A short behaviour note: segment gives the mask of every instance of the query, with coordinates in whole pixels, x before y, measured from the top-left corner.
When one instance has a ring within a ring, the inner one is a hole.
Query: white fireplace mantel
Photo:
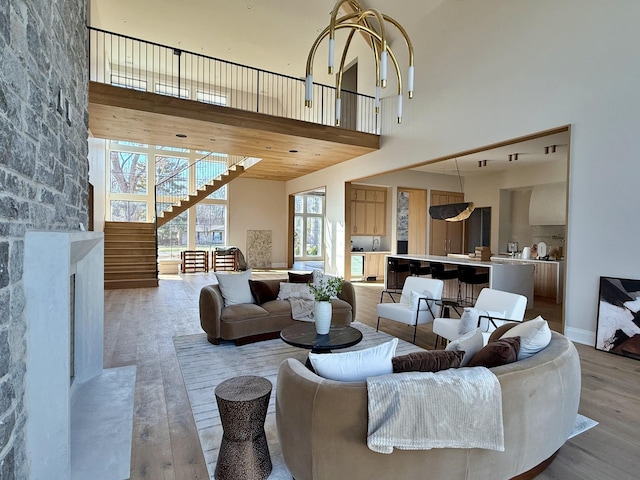
[[[74,332],[74,382],[83,382],[101,373],[103,365],[104,310],[104,242],[102,232],[27,231],[25,237],[24,272],[23,277],[26,300],[25,311],[27,326],[27,363],[26,380],[27,436],[26,440],[29,462],[30,478],[39,479],[49,478],[70,479],[70,409],[72,392],[70,358],[70,308],[74,308],[75,325]],[[75,273],[75,306],[70,305],[70,279]]]

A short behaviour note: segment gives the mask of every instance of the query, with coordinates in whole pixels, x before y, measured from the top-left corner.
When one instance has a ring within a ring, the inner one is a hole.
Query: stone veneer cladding
[[[3,480],[26,479],[29,475],[28,459],[25,447],[25,425],[28,413],[25,409],[26,332],[28,328],[24,315],[25,297],[23,285],[24,237],[27,229],[78,230],[80,221],[87,226],[88,182],[87,139],[88,49],[87,0],[1,0],[0,5],[0,476]],[[68,98],[72,113],[70,126],[56,108],[59,89]]]

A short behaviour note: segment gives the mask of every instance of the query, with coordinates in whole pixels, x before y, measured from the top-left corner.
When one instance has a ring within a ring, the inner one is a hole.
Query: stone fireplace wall
[[[87,45],[87,0],[14,0],[0,2],[0,477],[4,480],[24,479],[29,477],[29,461],[25,446],[25,426],[28,414],[25,405],[26,338],[29,327],[25,318],[25,293],[23,279],[25,232],[32,229],[49,230],[78,230],[80,222],[88,224],[87,100],[88,84]]]

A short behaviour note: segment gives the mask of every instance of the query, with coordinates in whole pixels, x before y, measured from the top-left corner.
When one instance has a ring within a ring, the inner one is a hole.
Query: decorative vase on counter
[[[314,311],[315,325],[317,334],[328,334],[331,326],[332,310],[331,301],[316,301]]]

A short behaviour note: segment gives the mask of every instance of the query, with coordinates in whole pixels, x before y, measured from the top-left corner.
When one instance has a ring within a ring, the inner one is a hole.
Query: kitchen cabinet
[[[430,229],[431,233],[429,250],[431,255],[446,255],[450,253],[463,253],[463,248],[464,222],[448,222],[444,220],[437,220],[430,218]],[[439,205],[464,202],[464,194],[455,192],[431,191],[431,205]]]
[[[351,193],[351,235],[365,235],[382,236],[386,235],[386,189],[381,189],[372,187],[364,188],[352,188]]]
[[[385,266],[385,256],[391,252],[366,252],[364,260],[364,279],[380,279],[384,278]]]
[[[538,262],[535,264],[534,275],[534,292],[536,296],[551,298],[556,299],[558,304],[561,302],[562,294],[560,278],[560,264],[555,262]]]

